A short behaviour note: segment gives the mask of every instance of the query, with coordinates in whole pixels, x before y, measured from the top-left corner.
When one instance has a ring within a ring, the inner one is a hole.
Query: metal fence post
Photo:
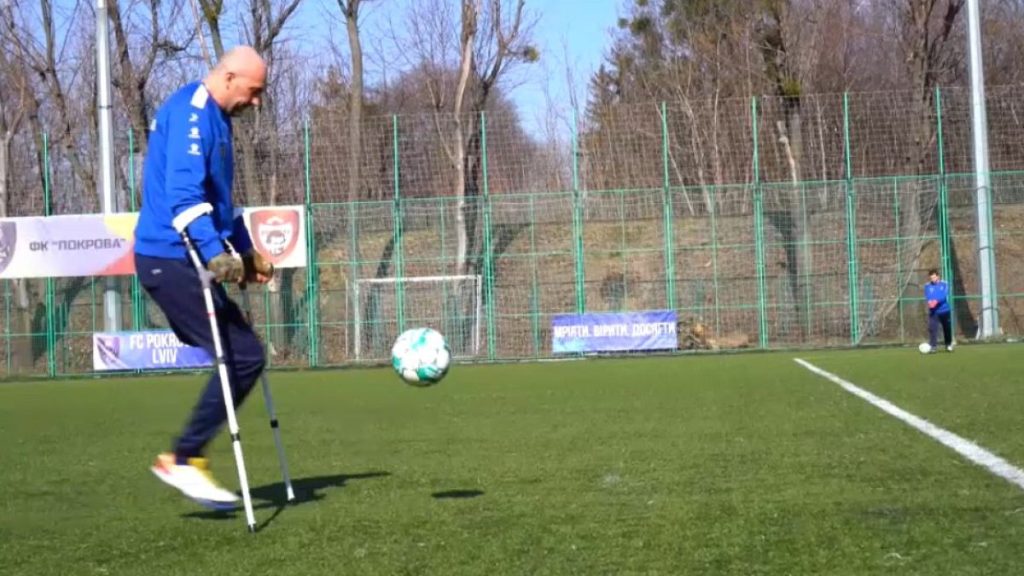
[[[767,320],[767,305],[765,269],[764,225],[763,208],[763,188],[761,182],[760,173],[758,115],[758,99],[754,97],[751,102],[753,149],[754,216],[755,236],[755,264],[758,292],[758,308],[759,346],[763,349],[768,347]]]
[[[319,331],[318,327],[319,309],[318,265],[316,252],[314,222],[314,214],[312,202],[311,179],[311,135],[308,116],[303,123],[304,200],[306,215],[306,237],[307,259],[306,282],[307,330],[308,353],[307,360],[310,367],[315,367],[319,365]]]
[[[856,210],[856,199],[853,181],[850,139],[849,110],[848,92],[843,94],[843,116],[846,206],[848,263],[849,308],[851,333],[851,344],[855,346],[860,342],[859,311],[859,278],[857,248]]]
[[[666,275],[666,287],[667,296],[666,301],[668,309],[676,310],[674,251],[674,205],[670,182],[669,159],[669,145],[667,115],[667,106],[663,100],[660,107],[661,113],[663,184],[663,203],[664,255]]]
[[[484,296],[486,301],[488,358],[492,360],[496,357],[495,313],[494,290],[495,274],[492,231],[492,204],[489,187],[488,159],[486,117],[485,112],[480,111],[482,177],[484,205],[483,220],[483,228],[484,256],[483,260],[484,270]]]

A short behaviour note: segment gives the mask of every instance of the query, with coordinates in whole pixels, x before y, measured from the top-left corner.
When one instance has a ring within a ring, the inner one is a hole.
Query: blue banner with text
[[[198,368],[212,365],[212,358],[203,349],[185,345],[170,330],[154,331],[104,333],[93,333],[93,362],[95,371]]]
[[[674,310],[656,310],[643,312],[613,313],[562,314],[552,316],[552,353],[572,353],[670,350],[678,348],[677,315]]]

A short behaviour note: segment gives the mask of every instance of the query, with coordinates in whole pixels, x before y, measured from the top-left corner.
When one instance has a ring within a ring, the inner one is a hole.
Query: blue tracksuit
[[[194,219],[187,230],[205,262],[223,252],[226,239],[242,254],[253,246],[243,220],[235,217],[232,196],[233,168],[231,120],[220,108],[200,83],[192,83],[172,94],[158,111],[150,128],[149,146],[145,160],[141,211],[136,229],[135,262],[140,283],[167,317],[169,325],[183,343],[204,348],[213,358],[215,349],[199,276],[188,259],[184,244],[172,224],[173,219],[184,211],[202,204],[210,204],[214,212]],[[264,368],[265,358],[261,343],[238,306],[230,300],[222,286],[214,287],[215,305],[234,403],[238,405],[245,399]],[[180,464],[190,457],[199,456],[225,422],[227,416],[219,377],[216,370],[208,382],[184,430],[172,448]]]
[[[949,288],[947,282],[941,280],[936,283],[929,282],[925,285],[924,292],[924,297],[926,301],[938,300],[938,305],[934,308],[930,309],[930,314],[948,314],[951,309],[948,299],[949,295]]]
[[[187,229],[205,262],[224,251],[223,240],[229,240],[241,254],[252,247],[243,219],[235,217],[232,195],[233,172],[232,131],[230,119],[218,106],[201,83],[191,83],[171,95],[157,113],[150,128],[149,147],[143,170],[143,198],[136,231],[135,253],[142,255],[163,258],[185,258],[184,244],[172,224],[173,218],[190,208],[208,202],[214,209],[213,215],[198,217]]]
[[[949,300],[949,287],[946,281],[941,281],[934,283],[929,282],[924,285],[924,297],[926,302],[934,300],[939,303],[933,308],[929,308],[929,320],[928,325],[930,346],[934,349],[937,343],[938,331],[942,327],[945,346],[950,346],[952,342],[951,319],[951,308]]]

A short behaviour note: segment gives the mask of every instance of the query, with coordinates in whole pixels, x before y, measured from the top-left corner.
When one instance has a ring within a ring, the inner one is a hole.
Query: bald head
[[[260,55],[250,46],[239,46],[225,53],[214,69],[209,74],[204,82],[211,95],[221,108],[230,114],[236,114],[251,106],[258,106],[266,83],[267,65]]]

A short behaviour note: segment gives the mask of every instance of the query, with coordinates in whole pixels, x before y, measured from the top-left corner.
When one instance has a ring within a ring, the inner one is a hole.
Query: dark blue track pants
[[[170,327],[183,343],[203,348],[215,359],[215,348],[199,275],[193,266],[186,260],[174,260],[135,255],[137,275],[142,286],[167,317]],[[265,357],[262,345],[237,304],[229,298],[221,285],[213,284],[213,296],[235,408],[239,406],[248,395],[265,366]],[[227,418],[219,374],[214,370],[173,450],[180,464],[190,457],[201,456],[205,448],[224,424]]]
[[[932,348],[936,348],[939,329],[943,331],[944,343],[948,348],[952,343],[951,320],[951,312],[930,312],[928,325],[929,337],[929,342]]]

